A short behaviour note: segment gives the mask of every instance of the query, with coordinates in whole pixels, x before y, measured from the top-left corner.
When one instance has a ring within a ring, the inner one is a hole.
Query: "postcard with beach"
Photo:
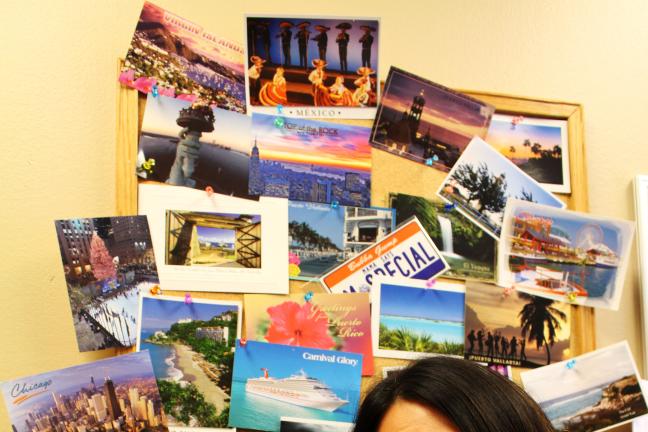
[[[611,429],[648,414],[648,407],[640,385],[639,374],[626,340],[595,351],[576,357],[572,361],[558,363],[530,371],[521,373],[521,379],[525,390],[540,406],[556,430],[568,432],[601,431]]]
[[[295,16],[288,17],[252,15],[246,17],[247,42],[246,47],[247,68],[246,72],[249,110],[253,112],[275,113],[278,105],[282,106],[285,113],[292,117],[315,117],[368,119],[373,118],[379,96],[381,79],[378,68],[380,22],[378,18]]]
[[[316,420],[350,422],[354,420],[359,405],[362,362],[363,356],[359,354],[250,341],[242,343],[239,339],[236,346],[230,417],[229,425],[232,427],[270,431],[280,430],[281,418],[286,416]]]
[[[563,209],[564,203],[534,180],[482,139],[475,137],[461,156],[437,191],[437,195],[457,209],[495,239],[499,240],[505,206],[509,199],[519,199]]]
[[[217,193],[251,199],[257,199],[248,193],[249,166],[251,145],[248,132],[251,124],[250,117],[242,114],[187,101],[160,96],[154,97],[148,94],[139,141],[139,148],[137,173],[141,181],[157,182],[172,185],[195,188],[204,191],[208,186]]]
[[[392,66],[385,82],[384,92],[374,120],[370,141],[373,147],[446,172],[452,168],[473,137],[485,137],[495,108],[476,99]]]
[[[487,135],[487,142],[550,192],[571,193],[570,178],[567,120],[549,119],[517,116],[501,114],[494,114]]]
[[[306,297],[303,293],[296,293],[288,296],[258,295],[246,295],[244,300],[246,313],[246,338],[250,340],[356,353],[363,355],[362,375],[367,376],[373,375],[374,367],[371,339],[371,324],[369,298],[368,293],[338,294],[316,293]]]
[[[412,359],[438,354],[456,356],[461,356],[463,352],[465,288],[463,284],[437,281],[431,286],[428,281],[389,277],[376,277],[371,291],[372,307],[372,336],[375,356],[389,358]]]
[[[125,432],[168,432],[167,420],[148,352],[139,352],[119,356],[45,373],[4,381],[1,386],[7,412],[13,432],[55,431],[78,431],[82,429],[89,431],[107,431],[105,425],[111,425],[111,430],[119,430]]]
[[[341,263],[355,256],[366,248],[390,233],[394,228],[394,213],[392,209],[337,206],[316,203],[289,201],[289,243],[291,279],[311,281],[317,279]]]
[[[194,298],[188,304],[183,297],[176,297],[142,294],[140,303],[138,337],[138,351],[147,350],[150,354],[162,401],[170,426],[216,427],[227,427],[228,420],[235,341],[241,335],[242,307],[240,302],[217,301]]]
[[[281,417],[280,432],[352,432],[354,425],[353,423],[306,419],[302,418],[286,417]]]
[[[156,264],[149,226],[146,216],[120,216],[116,217],[86,218],[60,220],[54,221],[70,303],[78,347],[81,352],[113,348],[126,348],[136,345],[136,322],[139,291],[147,291],[159,282]]]
[[[246,99],[244,79],[244,49],[240,44],[223,38],[212,33],[201,26],[149,2],[145,2],[121,70],[119,82],[146,94],[156,91],[161,95],[173,97],[193,102],[200,99],[213,106],[241,113],[246,113]]]
[[[540,296],[581,305],[617,310],[623,289],[634,232],[634,223],[630,221],[597,217],[590,214],[558,209],[518,200],[511,200],[506,207],[498,260],[498,283]]]
[[[416,216],[436,245],[440,246],[440,252],[450,267],[443,277],[465,280],[474,279],[492,282],[495,280],[496,241],[459,212],[440,200],[429,200],[421,197],[403,194],[390,194],[390,206],[395,210],[397,226],[413,216]]]
[[[567,304],[517,291],[507,292],[495,285],[471,281],[467,281],[466,290],[464,357],[469,360],[483,363],[505,365],[528,368],[543,366],[570,358],[571,307]]]

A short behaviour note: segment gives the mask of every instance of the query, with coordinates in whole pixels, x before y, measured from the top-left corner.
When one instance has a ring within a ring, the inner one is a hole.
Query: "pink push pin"
[[[191,294],[187,293],[185,293],[184,302],[188,305],[192,304],[192,299]]]
[[[207,196],[211,198],[213,196],[214,192],[213,188],[211,186],[207,186],[205,189]]]
[[[510,287],[505,287],[502,294],[502,297],[505,298],[509,297],[514,291],[516,289],[512,286]]]
[[[436,279],[432,278],[431,278],[426,281],[426,287],[429,289],[433,289],[436,284]]]
[[[239,342],[241,347],[245,347],[247,343],[247,339],[245,338],[240,338]]]

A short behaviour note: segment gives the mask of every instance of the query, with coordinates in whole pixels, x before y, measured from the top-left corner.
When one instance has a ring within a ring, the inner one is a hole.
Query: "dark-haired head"
[[[418,360],[403,370],[392,374],[377,384],[366,396],[360,408],[356,421],[354,432],[427,430],[473,432],[550,432],[554,430],[551,424],[535,401],[513,382],[487,368],[466,360],[440,356]]]

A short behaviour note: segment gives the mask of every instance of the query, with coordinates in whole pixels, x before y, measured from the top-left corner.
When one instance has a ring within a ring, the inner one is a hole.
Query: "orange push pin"
[[[212,197],[212,196],[214,193],[214,191],[212,187],[211,186],[207,186],[205,189],[206,193],[208,197]]]
[[[159,285],[154,285],[150,290],[150,294],[153,295],[160,295],[162,292],[161,287],[160,289]]]

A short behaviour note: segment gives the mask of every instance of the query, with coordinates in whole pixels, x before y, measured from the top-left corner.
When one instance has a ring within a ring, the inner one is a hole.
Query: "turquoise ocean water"
[[[594,406],[602,398],[602,387],[593,389],[578,395],[571,399],[561,400],[556,402],[542,403],[541,407],[555,428],[559,430],[562,428],[564,422],[580,411],[588,407]]]
[[[140,350],[148,350],[150,355],[155,375],[157,379],[165,379],[181,377],[181,372],[173,367],[172,361],[175,357],[175,353],[172,347],[164,345],[151,344],[143,341],[153,334],[153,332],[142,332],[141,337]]]
[[[438,321],[416,318],[405,317],[385,315],[380,315],[380,323],[391,330],[395,330],[404,328],[418,335],[428,335],[436,342],[443,342],[445,341],[459,343],[463,343],[464,337],[464,327],[463,323],[443,321]]]

